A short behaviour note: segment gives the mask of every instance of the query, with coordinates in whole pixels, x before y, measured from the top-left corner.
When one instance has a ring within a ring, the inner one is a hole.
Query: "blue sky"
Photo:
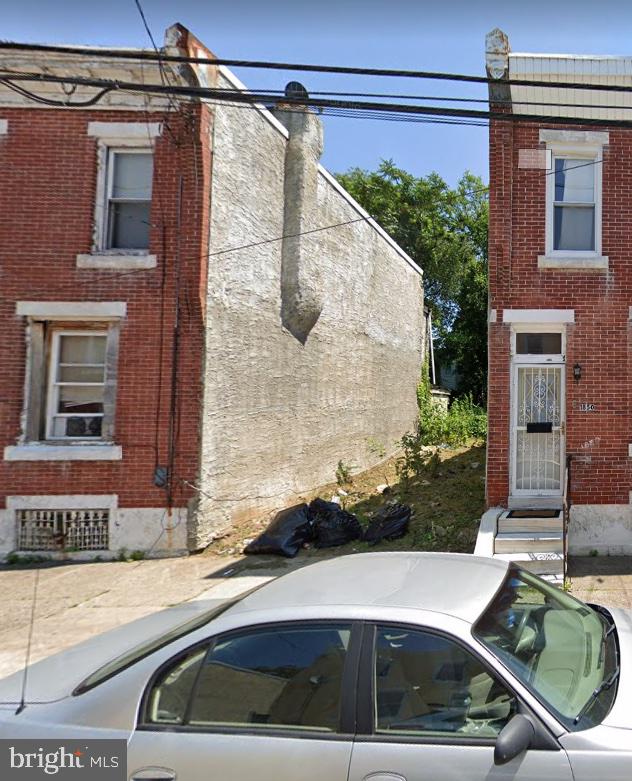
[[[178,20],[221,57],[460,72],[483,74],[484,33],[498,25],[508,33],[513,51],[631,54],[632,4],[623,2],[554,2],[482,2],[459,0],[429,3],[422,0],[325,0],[305,2],[285,0],[177,0],[141,0],[155,38],[161,42],[164,28]],[[487,181],[487,128],[438,126],[326,117],[324,164],[336,173],[352,167],[375,168],[384,157],[419,176],[435,170],[453,184],[467,168]],[[133,0],[19,0],[0,0],[3,39],[36,42],[129,46],[145,46],[149,43]],[[375,77],[352,77],[238,69],[238,76],[252,89],[282,89],[291,78],[301,80],[310,91],[324,90],[380,92],[486,98],[485,86]]]

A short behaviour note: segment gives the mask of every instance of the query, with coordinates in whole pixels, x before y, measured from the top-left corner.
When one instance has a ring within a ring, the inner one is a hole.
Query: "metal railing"
[[[563,537],[563,579],[566,584],[568,559],[568,531],[570,520],[570,513],[572,504],[571,489],[572,463],[573,454],[567,454],[566,459],[566,466],[564,480],[563,509],[563,525],[562,529]]]

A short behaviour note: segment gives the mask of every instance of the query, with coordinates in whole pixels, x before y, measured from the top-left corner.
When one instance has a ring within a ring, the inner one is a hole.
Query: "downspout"
[[[319,161],[323,147],[323,131],[320,119],[307,105],[285,104],[281,103],[274,113],[278,120],[287,128],[289,135],[285,156],[283,234],[281,268],[281,318],[283,326],[299,341],[304,345],[309,334],[317,322],[323,308],[324,298],[320,259],[302,234],[318,226],[312,223],[310,216],[316,212]],[[308,95],[304,87],[297,82],[290,82],[286,87],[285,96],[306,99]]]

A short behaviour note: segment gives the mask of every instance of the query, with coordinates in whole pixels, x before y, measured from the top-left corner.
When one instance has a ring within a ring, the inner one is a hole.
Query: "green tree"
[[[469,173],[464,174],[456,188],[450,188],[438,174],[432,173],[425,177],[417,177],[396,167],[392,161],[382,161],[377,170],[372,172],[356,168],[337,176],[338,180],[423,269],[425,301],[432,311],[437,357],[445,363],[454,362],[461,379],[459,391],[471,393],[475,400],[483,401],[486,375],[487,245],[487,222],[488,214],[486,189],[479,178]]]

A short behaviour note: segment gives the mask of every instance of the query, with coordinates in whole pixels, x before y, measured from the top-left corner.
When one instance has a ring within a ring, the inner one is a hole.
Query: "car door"
[[[160,781],[209,781],[214,778],[235,781],[293,781],[298,778],[308,781],[347,781],[355,718],[355,679],[360,646],[361,626],[346,622],[308,622],[262,625],[223,634],[180,653],[159,668],[149,682],[139,711],[138,724],[128,747],[128,775],[130,779]]]
[[[547,749],[527,751],[503,765],[494,765],[494,740],[502,728],[520,708],[516,698],[497,677],[493,675],[473,653],[454,638],[420,628],[387,624],[367,627],[362,655],[358,704],[358,732],[352,754],[349,781],[426,781],[510,779],[517,781],[573,781],[567,756],[550,738]]]

